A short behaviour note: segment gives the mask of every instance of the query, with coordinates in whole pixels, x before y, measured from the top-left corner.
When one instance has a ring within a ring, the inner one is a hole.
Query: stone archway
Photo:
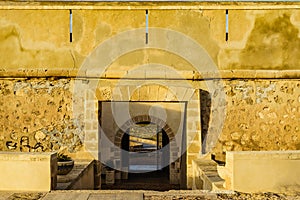
[[[122,138],[127,129],[134,124],[140,122],[149,121],[158,125],[165,131],[170,139],[170,175],[169,173],[170,183],[175,184],[179,183],[182,188],[187,188],[188,179],[192,173],[191,165],[191,161],[199,156],[201,148],[201,144],[200,140],[201,130],[199,103],[200,103],[198,90],[182,87],[164,88],[157,84],[147,84],[140,87],[131,87],[129,83],[121,87],[120,91],[127,91],[134,95],[129,96],[127,93],[120,93],[119,98],[112,98],[112,88],[106,88],[109,92],[111,99],[106,99],[106,101],[99,101],[98,108],[98,118],[101,128],[99,132],[99,155],[104,164],[108,161],[113,161],[115,170],[126,171],[126,169],[121,169],[121,159],[122,153],[121,148]],[[147,91],[155,91],[151,96],[147,95]],[[174,94],[180,99],[173,98]],[[100,95],[97,100],[102,99]],[[164,110],[165,114],[160,113]]]
[[[144,29],[136,29],[120,33],[98,46],[85,60],[80,68],[78,73],[79,77],[86,75],[94,77],[83,83],[81,78],[75,81],[74,86],[74,117],[82,117],[82,110],[84,110],[85,125],[85,145],[88,151],[92,153],[94,157],[100,160],[104,160],[102,154],[111,156],[116,148],[112,145],[102,146],[101,141],[102,131],[111,136],[107,141],[111,143],[118,128],[113,124],[112,120],[97,124],[102,120],[101,111],[98,102],[115,102],[119,101],[136,102],[143,102],[147,101],[156,102],[184,102],[185,106],[182,110],[184,113],[186,123],[181,131],[184,134],[182,138],[184,142],[182,147],[186,149],[186,160],[183,162],[186,167],[186,177],[181,177],[181,181],[190,189],[192,185],[192,161],[200,155],[210,152],[218,138],[220,132],[221,132],[225,115],[225,108],[224,104],[225,94],[223,90],[222,82],[207,80],[212,74],[216,74],[216,79],[219,79],[218,69],[205,49],[196,42],[182,33],[167,29],[155,28],[149,28],[151,35],[161,39],[158,40],[154,39],[149,44],[145,44],[144,39],[136,36],[143,34]],[[121,56],[139,49],[153,49],[162,50],[179,56],[190,63],[196,71],[161,70],[153,71],[152,64],[157,65],[162,63],[148,63],[138,68],[134,67],[127,71],[107,71],[111,64]],[[200,86],[194,80],[204,79],[208,93],[217,95],[211,109],[213,110],[210,123],[214,125],[205,137],[205,141],[201,141],[201,129],[199,91]],[[119,120],[121,125],[126,124],[126,120],[120,112],[115,116],[121,116]],[[78,91],[90,90],[92,92],[78,92]],[[182,41],[179,43],[175,43],[171,41]],[[103,126],[108,123],[109,128]],[[187,75],[192,78],[187,80]],[[120,48],[114,48],[117,44]],[[161,43],[162,39],[167,42]],[[173,127],[170,122],[169,127]],[[120,81],[115,82],[116,78]],[[185,51],[189,49],[192,51]]]
[[[119,161],[121,170],[122,170],[122,155],[121,151],[122,139],[125,133],[123,130],[127,130],[133,125],[137,123],[144,122],[150,122],[156,124],[161,129],[165,132],[169,139],[169,157],[175,156],[177,157],[179,153],[175,138],[175,135],[172,129],[162,120],[154,116],[144,115],[139,115],[141,116],[136,116],[129,120],[119,129],[115,135],[114,142],[114,144],[118,147],[119,151],[114,151],[114,160],[115,160]],[[180,174],[181,160],[178,158],[175,162],[169,163],[169,176],[170,184],[179,184],[180,182]]]

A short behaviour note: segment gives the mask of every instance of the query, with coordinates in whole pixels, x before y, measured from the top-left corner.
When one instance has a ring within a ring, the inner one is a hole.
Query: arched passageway
[[[155,124],[145,121],[147,122],[140,122],[130,127],[122,137],[121,148],[124,151],[121,158],[123,167],[128,167],[129,173],[143,173],[151,171],[167,171],[170,160],[169,159],[170,155],[169,146],[169,138],[165,131]]]
[[[124,151],[121,158],[122,162],[122,166],[128,168],[128,179],[122,182],[128,186],[133,186],[139,189],[145,189],[166,190],[171,188],[169,181],[169,162],[170,153],[168,143],[169,145],[169,138],[165,131],[155,124],[148,122],[139,122],[138,124],[132,125],[122,137],[121,147]]]
[[[171,145],[172,141],[174,144],[174,135],[170,127],[161,120],[152,116],[138,116],[125,123],[126,129],[122,128],[123,131],[119,130],[115,137],[115,145],[120,147],[121,152],[115,152],[115,159],[120,161],[121,173],[126,173],[126,178],[122,177],[121,179],[117,180],[115,185],[111,186],[105,186],[102,188],[117,189],[136,189],[159,190],[179,189],[179,182],[175,182],[170,178],[174,173],[173,169],[176,164],[171,162],[170,158],[173,151],[176,151],[176,145]],[[180,161],[178,161],[176,166],[180,165]]]

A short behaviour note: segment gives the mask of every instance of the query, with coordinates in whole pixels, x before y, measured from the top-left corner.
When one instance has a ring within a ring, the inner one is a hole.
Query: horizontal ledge
[[[299,160],[300,162],[300,150],[287,150],[283,151],[277,150],[271,150],[269,151],[227,151],[226,154],[226,158],[229,159],[233,158],[236,160]]]
[[[227,1],[219,2],[196,1],[194,2],[189,1],[181,2],[177,1],[169,2],[165,1],[149,2],[151,1],[143,2],[131,2],[127,1],[115,2],[94,2],[90,1],[90,2],[52,1],[53,2],[45,1],[32,1],[28,2],[24,1],[0,1],[0,9],[5,10],[67,10],[71,9],[76,10],[147,10],[145,9],[152,10],[150,9],[157,10],[222,10],[226,9],[231,10],[261,10],[284,9],[300,9],[300,2],[280,2],[276,1],[272,2],[246,2],[248,1],[240,2],[235,1],[233,2],[225,2]]]
[[[58,77],[85,79],[127,79],[132,80],[139,79],[143,79],[180,80],[192,80],[215,79],[300,79],[300,70],[229,70],[211,71],[207,71],[199,72],[190,70],[182,71],[174,71],[177,73],[171,73],[168,71],[143,70],[131,72],[132,71],[112,71],[110,70],[102,73],[93,71],[83,71],[63,69],[12,69],[8,70],[4,69],[0,69],[0,78],[41,78]]]

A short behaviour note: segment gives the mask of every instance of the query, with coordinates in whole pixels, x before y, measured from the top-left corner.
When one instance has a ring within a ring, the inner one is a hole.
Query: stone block
[[[0,182],[0,186],[1,190],[10,191],[49,191],[56,188],[57,164],[57,157],[56,153],[40,153],[36,152],[32,153],[14,152],[0,152],[0,175],[1,179]]]
[[[93,132],[89,131],[89,133],[85,135],[84,139],[84,143],[87,144],[96,143],[98,140],[98,135]]]
[[[87,145],[87,147],[89,151],[89,152],[94,151],[98,151],[98,146],[97,141],[93,141],[95,140],[91,141],[87,141],[83,144],[85,144],[86,147]]]
[[[291,193],[296,192],[300,190],[300,151],[245,151],[241,152],[226,152],[226,168],[227,174],[225,175],[227,189],[248,193],[253,192],[257,192]]]

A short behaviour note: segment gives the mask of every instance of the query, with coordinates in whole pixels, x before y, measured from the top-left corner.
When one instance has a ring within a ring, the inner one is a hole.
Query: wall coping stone
[[[284,151],[227,151],[226,154],[226,158],[232,159],[233,158],[236,160],[249,160],[250,158],[251,155],[251,160],[263,160],[261,159],[268,160],[275,160],[273,159],[280,160],[300,160],[300,150],[286,150]]]
[[[3,161],[9,160],[24,161],[40,161],[49,160],[49,157],[54,154],[56,153],[52,152],[16,152],[0,151],[0,162]]]
[[[68,9],[79,10],[122,10],[165,10],[213,10],[261,10],[284,9],[300,9],[300,1],[271,1],[267,2],[259,1],[256,2],[252,1],[236,1],[232,2],[226,1],[193,1],[195,2],[187,1],[174,1],[170,2],[164,1],[157,2],[143,1],[138,2],[114,1],[83,1],[81,2],[77,1],[75,2],[67,1],[6,1],[0,1],[0,9],[11,10],[25,10],[29,9],[36,10],[70,10]]]
[[[120,73],[121,71],[109,71],[109,73],[106,72],[102,74],[92,73],[85,71],[81,71],[70,69],[0,69],[0,78],[37,78],[60,77],[70,78],[87,79],[129,79],[127,80],[134,79],[154,79],[171,80],[175,79],[180,80],[193,80],[216,79],[300,79],[300,70],[226,70],[199,72],[178,70],[179,77],[174,78],[169,78],[163,73],[157,73],[157,76],[148,77],[141,77],[138,73],[136,76],[124,77],[129,71],[122,71],[124,73]]]

